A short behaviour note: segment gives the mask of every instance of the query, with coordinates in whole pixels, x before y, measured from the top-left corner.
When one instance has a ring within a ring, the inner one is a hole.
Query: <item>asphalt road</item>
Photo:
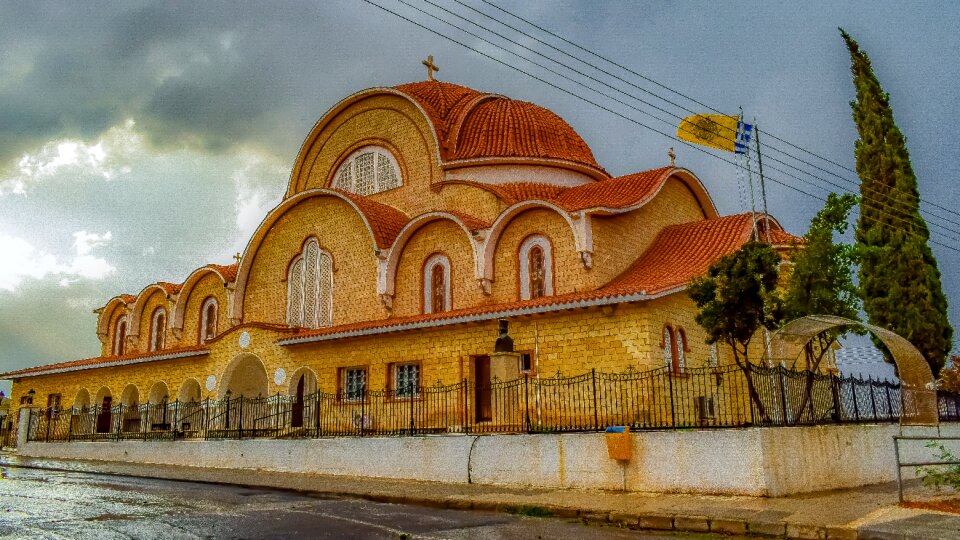
[[[486,512],[428,508],[408,505],[379,503],[356,499],[318,496],[274,490],[185,482],[0,466],[0,538],[30,538],[111,540],[115,539],[290,538],[396,539],[400,538],[543,539],[553,540],[598,538],[623,539],[665,538],[660,536],[609,527],[586,526],[578,522]]]

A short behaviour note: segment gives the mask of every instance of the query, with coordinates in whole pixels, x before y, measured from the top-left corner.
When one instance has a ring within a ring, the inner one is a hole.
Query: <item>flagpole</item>
[[[765,215],[768,215],[767,200],[765,189],[765,181],[762,166],[762,157],[759,140],[759,126],[754,118],[754,128],[753,126],[755,140],[756,150],[758,158],[758,171],[760,178],[760,182],[762,198],[763,211]],[[766,238],[768,242],[770,241],[769,226],[765,228]]]
[[[750,191],[751,215],[753,227],[753,240],[758,241],[758,234],[756,218],[756,210],[755,191],[752,178],[752,170],[750,165],[749,152],[749,144],[745,145],[744,158],[746,165],[749,189]],[[742,106],[740,112],[740,124],[744,125]]]

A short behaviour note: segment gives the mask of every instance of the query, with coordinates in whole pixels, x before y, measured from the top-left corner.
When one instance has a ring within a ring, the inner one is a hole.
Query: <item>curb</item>
[[[634,530],[700,533],[808,540],[857,540],[859,536],[858,529],[783,522],[755,521],[741,519],[679,514],[607,512],[546,504],[532,504],[522,505],[493,501],[464,498],[442,498],[392,494],[289,488],[268,485],[192,479],[173,476],[134,474],[110,471],[79,471],[75,469],[0,462],[0,465],[22,468],[128,477],[134,477],[208,484],[237,486],[260,489],[271,489],[309,494],[339,496],[392,504],[407,504],[432,508],[482,511],[567,519],[577,519],[586,524],[627,528]],[[535,508],[538,514],[530,513]]]

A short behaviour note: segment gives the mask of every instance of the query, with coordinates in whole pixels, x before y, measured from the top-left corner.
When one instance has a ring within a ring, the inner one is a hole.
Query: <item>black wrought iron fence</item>
[[[509,381],[478,382],[465,379],[454,384],[343,393],[316,392],[305,396],[230,397],[226,399],[78,409],[37,409],[32,412],[28,438],[33,441],[151,439],[298,438],[334,436],[403,435],[446,433],[595,431],[610,425],[628,425],[635,429],[714,428],[888,422],[896,421],[904,414],[899,383],[758,366],[743,370],[733,365],[720,368],[699,368],[677,373],[664,369],[610,373],[591,371],[573,377],[528,375]],[[939,414],[943,420],[960,420],[960,395],[941,393],[938,397]]]

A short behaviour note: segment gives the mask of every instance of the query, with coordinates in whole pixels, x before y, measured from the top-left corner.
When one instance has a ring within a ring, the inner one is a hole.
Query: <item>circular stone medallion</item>
[[[208,391],[213,391],[216,386],[217,378],[213,375],[209,375],[206,380],[205,386]]]
[[[275,384],[279,385],[283,384],[286,379],[286,371],[282,368],[276,368],[274,375],[274,380]]]
[[[250,346],[251,341],[251,337],[249,332],[245,331],[240,334],[239,339],[239,346],[244,349]]]

